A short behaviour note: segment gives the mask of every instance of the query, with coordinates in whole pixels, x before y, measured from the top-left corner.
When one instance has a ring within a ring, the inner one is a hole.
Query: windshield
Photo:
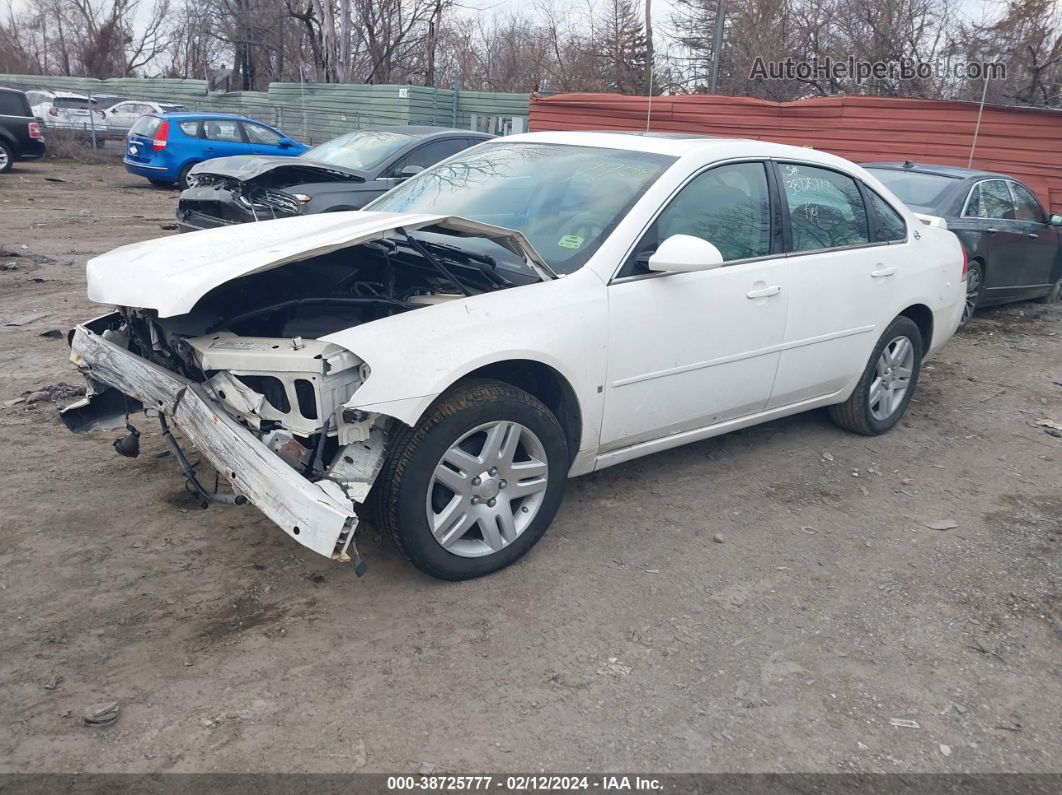
[[[875,176],[906,204],[932,209],[936,208],[945,193],[955,183],[956,178],[941,175],[894,169],[868,168],[867,170]]]
[[[326,142],[303,153],[300,157],[320,161],[354,170],[371,170],[382,164],[391,154],[415,140],[414,136],[396,132],[376,130],[361,130],[344,135]]]
[[[520,231],[555,271],[569,273],[583,266],[642,194],[673,161],[672,157],[645,152],[552,144],[519,142],[486,144],[465,151],[403,183],[365,208],[376,211],[415,212],[458,216]]]

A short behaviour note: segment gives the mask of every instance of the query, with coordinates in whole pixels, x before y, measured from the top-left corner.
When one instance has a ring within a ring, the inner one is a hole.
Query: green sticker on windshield
[[[576,235],[564,235],[558,242],[558,246],[571,249],[577,249],[581,247],[584,241],[583,237]]]

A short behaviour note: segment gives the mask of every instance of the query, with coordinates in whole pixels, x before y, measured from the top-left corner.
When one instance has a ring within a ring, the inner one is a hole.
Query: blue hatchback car
[[[188,171],[197,163],[219,157],[260,154],[276,156],[297,156],[309,148],[274,128],[254,120],[234,115],[186,112],[144,115],[134,123],[127,137],[127,146],[123,161],[128,172],[145,177],[154,185],[175,185],[186,189]]]

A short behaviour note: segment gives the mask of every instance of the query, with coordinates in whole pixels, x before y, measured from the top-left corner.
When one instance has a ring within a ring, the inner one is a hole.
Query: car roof
[[[233,120],[253,122],[269,126],[273,126],[264,122],[260,122],[254,119],[235,114],[214,113],[189,111],[181,111],[177,112],[168,112],[147,114],[171,120]],[[158,104],[171,104],[169,103],[155,103]]]
[[[904,162],[876,162],[860,163],[865,168],[876,168],[926,174],[930,174],[964,180],[968,179],[990,177],[1010,179],[1015,178],[996,172],[938,164],[923,164],[906,161]]]
[[[639,134],[621,131],[594,132],[586,131],[558,131],[518,134],[499,139],[495,143],[531,142],[607,148],[667,155],[674,157],[697,156],[708,159],[736,156],[747,157],[769,157],[798,160],[834,167],[849,168],[852,162],[820,150],[752,139],[692,134],[643,133]]]
[[[419,138],[452,136],[481,138],[485,140],[496,137],[490,134],[476,131],[454,128],[424,125],[383,125],[364,129],[399,133]]]

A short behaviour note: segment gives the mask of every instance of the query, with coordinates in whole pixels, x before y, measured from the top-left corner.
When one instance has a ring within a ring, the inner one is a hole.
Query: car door
[[[777,162],[787,251],[789,303],[783,351],[768,408],[777,408],[837,393],[861,373],[896,300],[898,278],[906,253],[907,227],[894,209],[846,173],[821,166],[797,162]],[[869,213],[863,195],[874,195],[890,213],[891,231],[878,233],[872,207]],[[881,236],[899,238],[895,243],[875,239]]]
[[[283,155],[288,153],[285,148],[280,146],[283,136],[276,131],[262,124],[246,122],[241,122],[246,136],[250,153],[272,155]]]
[[[1018,298],[1024,292],[1028,269],[1028,249],[1024,225],[1016,220],[1014,202],[1007,181],[1001,178],[980,180],[971,190],[963,211],[964,220],[971,220],[982,237],[981,249],[985,258],[984,291],[984,300],[988,302]]]
[[[150,107],[134,102],[120,102],[106,112],[108,128],[122,130],[129,130],[133,125],[138,117],[149,111],[140,111],[140,107]]]
[[[204,140],[203,148],[205,159],[228,156],[250,154],[240,123],[232,119],[203,119],[202,124],[202,136]]]
[[[608,287],[609,337],[601,445],[604,452],[746,416],[763,410],[770,395],[786,321],[785,259],[781,254],[766,162],[761,160],[714,165],[692,177],[663,207]],[[708,271],[681,273],[649,273],[646,258],[665,240],[675,234],[693,235],[712,242],[723,254],[724,265]]]
[[[1011,180],[1008,184],[1014,201],[1016,222],[1021,226],[1024,237],[1023,248],[1025,253],[1019,266],[1023,285],[1029,288],[1029,295],[1039,295],[1052,284],[1058,277],[1054,275],[1055,264],[1059,257],[1060,241],[1058,229],[1047,224],[1047,218],[1040,204],[1031,191],[1019,182]]]

